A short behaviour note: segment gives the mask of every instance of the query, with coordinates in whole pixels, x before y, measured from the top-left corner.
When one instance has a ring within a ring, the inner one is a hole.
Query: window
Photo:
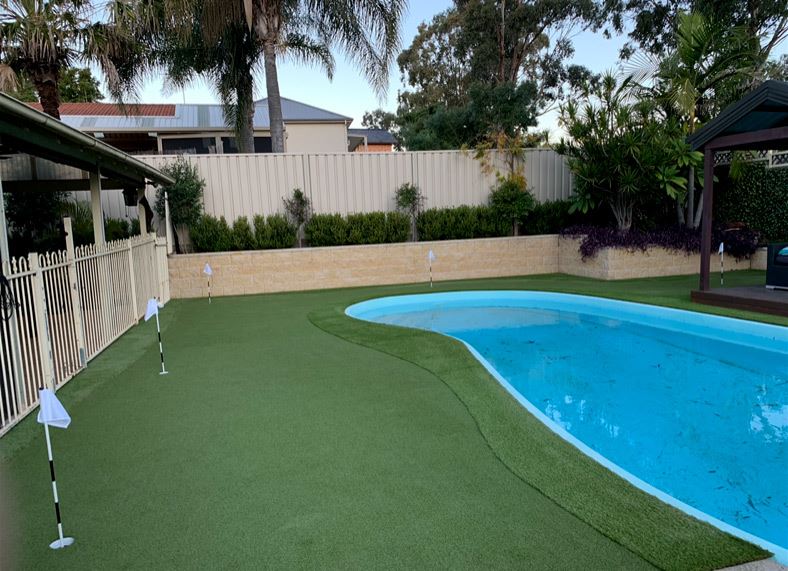
[[[254,153],[271,153],[272,151],[271,137],[262,137],[258,136],[254,138]],[[224,153],[238,153],[238,150],[235,137],[222,137],[223,149]]]
[[[214,154],[217,152],[215,138],[211,137],[201,138],[196,137],[192,138],[162,139],[162,148],[163,154]]]

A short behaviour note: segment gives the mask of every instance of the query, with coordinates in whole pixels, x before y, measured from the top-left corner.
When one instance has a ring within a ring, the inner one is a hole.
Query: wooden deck
[[[788,290],[774,290],[768,289],[763,286],[747,286],[745,287],[721,288],[704,291],[697,290],[691,291],[691,298],[694,302],[740,310],[744,310],[788,317]]]

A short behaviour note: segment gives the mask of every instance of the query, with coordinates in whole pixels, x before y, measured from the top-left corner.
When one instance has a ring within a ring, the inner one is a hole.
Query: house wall
[[[339,123],[313,123],[309,124],[287,123],[285,127],[286,137],[285,150],[289,153],[338,153],[347,152],[348,147],[347,128],[345,124]]]

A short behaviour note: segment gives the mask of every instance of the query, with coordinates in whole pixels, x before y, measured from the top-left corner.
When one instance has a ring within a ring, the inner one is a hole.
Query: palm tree
[[[752,86],[751,80],[757,72],[760,61],[760,47],[754,47],[746,30],[742,27],[726,28],[698,13],[683,13],[679,15],[676,33],[676,49],[661,61],[650,60],[647,56],[636,61],[641,67],[634,75],[639,91],[661,103],[667,117],[678,117],[682,122],[687,135],[692,134],[697,128],[717,114],[727,103],[738,98],[741,92]],[[688,165],[686,217],[679,208],[680,218],[684,218],[686,226],[695,228],[700,224],[702,213],[702,198],[696,208],[694,192],[696,178],[694,166]]]
[[[273,152],[284,152],[284,130],[277,67],[277,58],[282,55],[287,56],[292,42],[289,38],[307,34],[314,34],[321,39],[328,48],[338,48],[349,60],[357,65],[376,91],[382,95],[386,92],[390,64],[399,47],[399,30],[408,0],[245,0],[243,4],[244,16],[262,43]]]
[[[254,152],[254,98],[255,76],[262,68],[264,45],[246,18],[245,0],[116,0],[111,10],[112,23],[137,39],[138,44],[145,47],[127,66],[123,61],[127,56],[121,56],[123,82],[131,86],[155,71],[164,69],[169,85],[179,88],[200,78],[206,79],[216,91],[222,101],[226,123],[234,128],[239,151]],[[280,38],[279,49],[288,56],[297,60],[322,67],[329,77],[333,77],[334,61],[328,47],[329,41],[297,2],[285,2],[278,34]],[[282,132],[272,128],[272,139],[283,141]]]
[[[45,112],[59,119],[59,86],[63,72],[78,60],[84,63],[97,63],[105,74],[110,93],[118,99],[126,93],[112,59],[130,49],[128,39],[109,26],[93,21],[93,8],[88,0],[0,0],[0,90],[13,91],[19,83],[21,78],[27,78],[33,84]]]

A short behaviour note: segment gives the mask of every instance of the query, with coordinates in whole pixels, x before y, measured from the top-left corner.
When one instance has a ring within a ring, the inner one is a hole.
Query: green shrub
[[[312,216],[306,224],[305,229],[306,236],[311,246],[316,247],[342,245],[347,244],[348,230],[348,225],[346,220],[339,214],[317,214]]]
[[[296,240],[297,228],[284,216],[280,214],[275,214],[266,218],[260,215],[254,216],[254,230],[258,248],[265,249],[273,249],[290,248],[294,246]]]
[[[435,209],[429,209],[422,212],[417,220],[419,238],[425,241],[507,236],[511,224],[506,220],[499,217],[490,207],[480,206],[460,206],[455,208]]]
[[[253,233],[247,217],[243,216],[238,218],[234,223],[232,229],[232,244],[233,250],[252,250],[257,247],[255,237]]]
[[[390,243],[405,242],[409,240],[411,231],[411,221],[409,215],[399,212],[390,212],[386,214],[385,226],[386,242]]]
[[[387,238],[386,227],[386,214],[383,212],[374,212],[370,213],[351,214],[347,216],[347,244],[376,244],[385,243]]]
[[[715,220],[731,224],[740,222],[762,234],[767,242],[788,240],[788,168],[766,168],[764,164],[752,163],[745,163],[739,167],[735,177],[720,177],[719,190],[715,189],[714,203],[715,209]]]
[[[491,192],[489,201],[495,215],[509,223],[512,230],[512,234],[517,235],[519,225],[523,223],[528,215],[534,208],[536,203],[532,194],[526,189],[522,180],[514,177],[510,177],[501,181]]]
[[[223,216],[219,219],[209,215],[202,215],[190,228],[190,233],[193,245],[196,252],[232,251],[233,246],[233,241],[232,232]]]
[[[566,200],[559,200],[555,201],[549,201],[542,203],[536,203],[533,209],[526,217],[521,226],[522,233],[528,235],[532,235],[555,234],[566,228],[580,223],[583,217],[578,213],[570,214],[571,201]]]
[[[200,176],[196,166],[183,157],[178,157],[175,161],[164,166],[161,171],[174,179],[175,183],[171,185],[163,185],[157,189],[155,205],[155,210],[162,220],[165,216],[165,204],[164,197],[166,192],[168,196],[170,215],[173,226],[184,224],[190,227],[196,224],[202,213],[202,199],[205,182]]]
[[[127,220],[114,218],[105,218],[105,237],[106,241],[120,240],[129,238],[130,234],[130,225]]]

